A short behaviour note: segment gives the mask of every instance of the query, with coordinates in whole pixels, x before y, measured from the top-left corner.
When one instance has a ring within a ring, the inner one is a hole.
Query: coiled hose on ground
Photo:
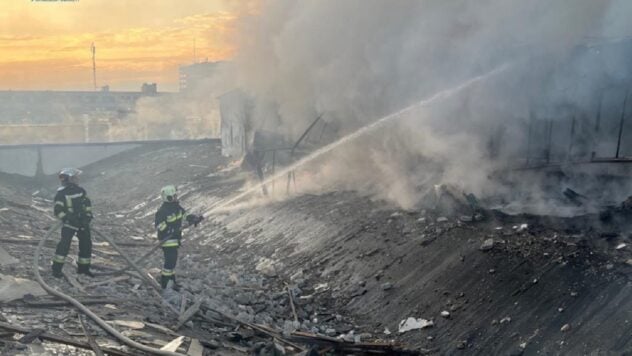
[[[39,269],[39,260],[41,249],[50,236],[61,226],[61,222],[58,222],[48,231],[40,241],[35,251],[33,262],[33,272],[38,283],[50,294],[66,301],[73,305],[81,312],[89,317],[99,326],[122,343],[133,348],[155,355],[176,356],[186,356],[181,353],[166,351],[150,347],[147,346],[134,341],[124,336],[94,313],[75,299],[65,294],[54,289],[45,283],[40,274]]]

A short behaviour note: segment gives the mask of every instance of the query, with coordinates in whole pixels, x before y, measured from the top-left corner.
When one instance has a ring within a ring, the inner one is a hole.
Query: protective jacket
[[[70,183],[65,186],[59,188],[54,199],[54,215],[64,222],[64,226],[74,230],[88,228],[89,224],[93,217],[91,202],[84,189],[73,183]]]
[[[185,216],[185,211],[178,202],[164,202],[155,214],[155,226],[157,230],[158,239],[164,241],[161,247],[176,247],[180,246],[180,242],[182,235],[182,227],[183,219]]]

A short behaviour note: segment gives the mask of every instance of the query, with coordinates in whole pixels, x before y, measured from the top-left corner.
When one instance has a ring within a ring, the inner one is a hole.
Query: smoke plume
[[[597,95],[606,83],[628,81],[631,68],[623,56],[591,53],[591,43],[617,42],[629,34],[632,26],[624,15],[632,5],[624,1],[564,0],[545,1],[491,0],[474,1],[412,0],[331,0],[309,1],[276,0],[248,2],[249,15],[239,21],[234,39],[237,43],[236,73],[239,86],[259,100],[278,103],[279,129],[294,141],[316,116],[323,113],[340,128],[338,135],[343,135],[424,98],[503,65],[511,65],[510,70],[436,104],[415,111],[393,125],[333,152],[302,174],[309,187],[320,189],[331,185],[370,192],[406,207],[413,207],[431,184],[452,183],[479,195],[500,189],[490,184],[489,176],[496,170],[524,158],[529,121],[534,115],[563,120],[574,114],[592,120]],[[560,138],[555,144],[565,147],[569,144]]]

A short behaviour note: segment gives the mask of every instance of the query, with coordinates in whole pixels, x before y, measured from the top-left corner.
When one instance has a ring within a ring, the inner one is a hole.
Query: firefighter
[[[60,171],[58,176],[62,185],[58,189],[54,199],[54,215],[63,222],[61,233],[61,239],[57,246],[52,265],[52,273],[54,277],[58,278],[62,277],[62,269],[71,244],[72,238],[76,235],[79,241],[79,248],[77,264],[77,273],[93,277],[90,271],[92,246],[90,230],[90,223],[93,217],[91,203],[85,190],[78,185],[78,177],[83,172],[74,168],[65,168]]]
[[[178,249],[181,244],[183,220],[189,225],[197,226],[203,218],[202,215],[186,214],[185,210],[181,207],[178,200],[176,187],[172,185],[167,185],[161,189],[161,197],[163,202],[155,215],[155,226],[158,238],[162,243],[162,247],[164,255],[164,265],[161,274],[161,285],[163,289],[167,288],[168,282],[173,281],[172,287],[175,291],[179,289],[176,283],[175,270],[178,254]]]

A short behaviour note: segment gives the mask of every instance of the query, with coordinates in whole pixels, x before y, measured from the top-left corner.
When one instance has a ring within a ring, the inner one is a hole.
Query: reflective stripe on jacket
[[[156,228],[159,240],[165,240],[162,245],[164,247],[178,247],[180,243],[182,224],[185,214],[185,210],[180,206],[178,202],[164,202],[155,214],[155,228]]]
[[[67,222],[71,222],[73,223],[72,227],[77,227],[73,225],[87,224],[92,218],[92,211],[91,202],[87,195],[86,191],[82,188],[75,184],[70,183],[64,187],[59,188],[54,199],[54,215],[58,218]]]

